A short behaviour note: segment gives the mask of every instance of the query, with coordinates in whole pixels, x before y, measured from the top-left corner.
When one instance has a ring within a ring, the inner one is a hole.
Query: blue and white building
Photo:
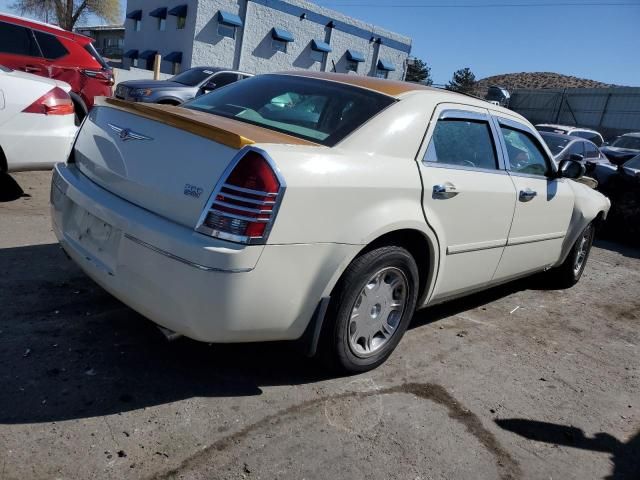
[[[407,58],[411,50],[411,39],[303,0],[128,0],[125,24],[124,65],[151,69],[156,52],[162,56],[161,72],[174,73],[193,66],[206,66],[230,68],[255,74],[295,69],[348,73],[397,79],[404,78]]]

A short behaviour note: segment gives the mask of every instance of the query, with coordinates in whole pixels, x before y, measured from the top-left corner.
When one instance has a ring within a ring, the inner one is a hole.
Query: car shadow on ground
[[[13,177],[6,173],[0,173],[0,202],[7,202],[16,200],[26,195],[20,186]]]
[[[607,250],[619,253],[629,258],[640,259],[640,249],[636,247],[630,245],[626,245],[606,239],[596,238],[593,245],[596,247]]]
[[[0,424],[9,424],[56,421],[113,414],[195,397],[219,397],[259,395],[263,386],[304,384],[318,382],[336,376],[318,361],[305,358],[290,342],[231,345],[209,345],[184,338],[169,344],[153,324],[118,301],[85,276],[63,253],[57,244],[0,249],[0,384]],[[417,314],[410,328],[415,328],[488,303],[532,285],[530,281],[520,281],[496,288],[456,301],[429,308]]]
[[[581,429],[575,427],[524,419],[497,419],[496,424],[502,428],[530,440],[571,447],[579,449],[608,453],[612,455],[612,461],[614,466],[613,473],[605,478],[612,480],[626,480],[637,479],[640,472],[640,430],[627,442],[622,442],[608,433],[598,433],[591,437],[587,437]]]

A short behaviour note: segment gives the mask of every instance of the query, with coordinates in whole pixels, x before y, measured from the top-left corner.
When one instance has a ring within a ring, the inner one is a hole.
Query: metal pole
[[[156,53],[154,60],[153,73],[153,79],[155,80],[159,80],[160,78],[160,73],[161,55]]]
[[[612,96],[612,95],[611,91],[607,96],[601,115],[598,124],[598,126],[599,130],[602,126],[605,115],[606,114],[609,102]]]

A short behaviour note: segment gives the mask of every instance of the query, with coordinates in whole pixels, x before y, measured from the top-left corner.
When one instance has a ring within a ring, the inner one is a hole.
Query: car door
[[[40,50],[35,40],[31,29],[22,26],[0,21],[0,63],[12,69],[24,71],[38,75],[47,76],[47,72],[41,65],[40,60],[42,59]]]
[[[517,192],[517,200],[513,220],[504,252],[493,280],[503,280],[515,277],[551,266],[559,260],[564,239],[567,232],[574,205],[574,194],[568,183],[570,180],[556,177],[556,168],[537,133],[525,124],[506,117],[495,116],[495,124],[500,132],[500,141],[508,173],[515,185]]]
[[[516,201],[515,186],[504,168],[504,162],[496,138],[497,132],[486,109],[456,104],[441,104],[436,109],[427,134],[427,142],[419,166],[424,185],[423,206],[427,221],[437,234],[440,248],[440,263],[432,300],[450,297],[469,290],[483,287],[490,281],[497,267],[507,241]]]

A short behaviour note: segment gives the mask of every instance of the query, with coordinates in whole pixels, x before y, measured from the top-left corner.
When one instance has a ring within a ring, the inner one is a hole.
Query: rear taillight
[[[251,147],[243,151],[239,159],[233,162],[230,171],[223,176],[211,196],[196,228],[197,231],[211,236],[246,244],[258,244],[265,243],[281,202],[285,186],[283,181],[278,175],[273,164],[265,152]]]
[[[74,113],[74,106],[69,94],[59,87],[54,87],[54,88],[42,96],[22,111],[26,113],[31,113],[51,115],[69,115]]]
[[[108,70],[95,70],[85,69],[81,72],[91,78],[95,78],[104,82],[111,86],[114,84],[114,79],[112,71]]]

